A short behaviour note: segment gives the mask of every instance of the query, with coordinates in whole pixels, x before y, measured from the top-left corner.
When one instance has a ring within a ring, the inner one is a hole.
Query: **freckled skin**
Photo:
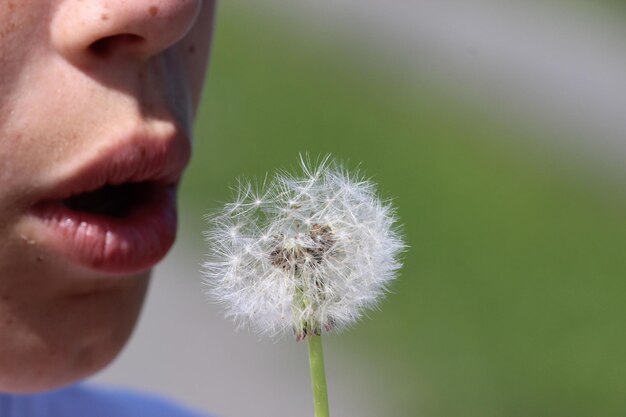
[[[149,272],[115,276],[80,267],[50,250],[29,225],[29,210],[42,196],[42,192],[104,147],[116,134],[138,129],[153,133],[175,128],[184,137],[189,134],[202,87],[209,52],[214,3],[206,0],[88,0],[20,0],[0,3],[0,392],[22,393],[53,389],[79,380],[106,366],[120,350],[133,330],[149,281]],[[100,45],[106,53],[99,55],[95,46]]]

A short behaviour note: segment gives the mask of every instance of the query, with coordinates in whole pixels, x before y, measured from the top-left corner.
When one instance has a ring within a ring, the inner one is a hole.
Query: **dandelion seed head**
[[[210,229],[204,234],[210,249],[203,270],[208,294],[225,306],[227,316],[231,317],[240,325],[248,325],[261,333],[278,334],[292,331],[298,340],[313,334],[340,330],[356,322],[366,310],[376,305],[401,266],[399,256],[405,246],[398,230],[394,208],[377,197],[375,184],[357,174],[352,174],[328,157],[316,164],[301,157],[301,177],[282,170],[270,181],[265,180],[259,188],[241,180],[235,190],[235,202],[226,204],[223,209],[207,217]]]

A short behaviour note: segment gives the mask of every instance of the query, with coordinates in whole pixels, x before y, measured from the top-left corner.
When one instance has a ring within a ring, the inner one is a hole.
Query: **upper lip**
[[[95,152],[95,156],[87,158],[86,162],[80,164],[48,190],[44,199],[48,201],[65,199],[80,194],[96,190],[107,185],[118,185],[126,183],[133,183],[150,182],[168,186],[174,185],[179,181],[183,171],[190,159],[190,142],[188,138],[180,135],[177,131],[166,135],[149,135],[137,133],[132,133]]]

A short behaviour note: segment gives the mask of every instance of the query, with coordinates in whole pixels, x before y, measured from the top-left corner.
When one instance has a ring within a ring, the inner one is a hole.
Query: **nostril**
[[[118,49],[133,49],[147,40],[140,36],[133,34],[117,34],[117,35],[101,38],[89,45],[89,50],[95,55],[99,57],[107,57],[114,51]]]

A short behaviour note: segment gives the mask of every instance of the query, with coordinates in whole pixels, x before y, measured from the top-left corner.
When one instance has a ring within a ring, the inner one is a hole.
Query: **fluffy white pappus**
[[[298,340],[323,331],[341,330],[357,321],[367,309],[376,305],[401,266],[399,256],[405,247],[397,226],[394,208],[377,198],[375,184],[356,173],[352,174],[328,157],[315,164],[301,157],[301,175],[293,175],[286,171],[279,171],[271,181],[258,185],[244,181],[237,183],[235,200],[207,217],[210,229],[204,234],[209,247],[207,259],[203,266],[207,293],[225,306],[228,315],[240,325],[249,325],[261,333],[278,334],[292,330]]]

